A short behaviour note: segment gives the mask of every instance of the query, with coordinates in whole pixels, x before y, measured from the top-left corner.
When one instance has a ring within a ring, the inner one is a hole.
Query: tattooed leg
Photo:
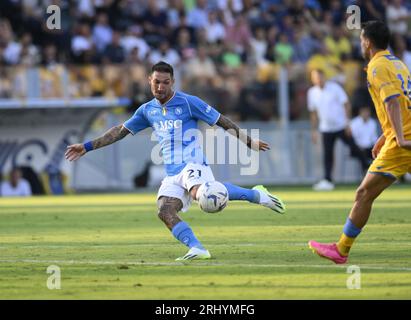
[[[181,199],[170,197],[163,196],[159,198],[158,203],[159,210],[158,213],[159,218],[161,219],[170,230],[175,238],[183,244],[191,249],[191,248],[195,247],[199,249],[205,249],[197,238],[192,231],[191,227],[178,216],[177,212],[181,210],[183,206]],[[207,252],[208,256],[210,254]]]
[[[182,209],[183,205],[181,200],[176,198],[171,197],[161,196],[158,200],[158,217],[164,222],[168,229],[172,230],[175,225],[182,221],[177,213]]]

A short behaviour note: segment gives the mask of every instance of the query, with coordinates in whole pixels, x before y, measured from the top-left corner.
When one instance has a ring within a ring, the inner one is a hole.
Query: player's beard
[[[371,60],[370,59],[370,57],[369,52],[367,55],[367,51],[366,49],[361,47],[361,54],[363,58],[367,61]]]
[[[164,93],[156,93],[155,96],[158,100],[164,100],[166,96],[166,94]]]
[[[155,93],[155,97],[159,100],[163,100],[167,99],[167,92],[165,91],[160,93],[156,92]]]
[[[172,90],[168,91],[167,91],[160,93],[155,93],[155,95],[156,99],[163,103],[167,101],[171,98],[172,94]]]

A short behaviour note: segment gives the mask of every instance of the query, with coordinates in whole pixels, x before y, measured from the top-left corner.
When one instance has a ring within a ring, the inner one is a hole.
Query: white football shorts
[[[183,205],[182,211],[185,212],[189,209],[193,200],[189,192],[189,191],[193,186],[205,183],[206,182],[215,181],[215,179],[211,169],[209,166],[200,164],[192,163],[188,163],[185,167],[179,174],[172,176],[166,176],[162,181],[157,196],[157,200],[162,196],[172,197],[180,199],[182,201]]]

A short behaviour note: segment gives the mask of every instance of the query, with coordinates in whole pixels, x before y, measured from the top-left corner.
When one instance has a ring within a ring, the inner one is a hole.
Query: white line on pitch
[[[108,248],[131,247],[155,247],[176,246],[172,243],[136,243],[134,244],[98,244],[86,245],[82,244],[58,245],[41,245],[43,244],[35,245],[0,245],[0,249],[39,249],[44,248],[44,249],[79,248]],[[307,246],[307,242],[288,242],[285,244],[282,242],[273,242],[271,243],[239,243],[225,244],[221,243],[213,244],[208,244],[209,247],[238,247],[261,246],[275,246],[279,245],[284,246],[284,245],[291,246]],[[411,246],[411,242],[391,241],[390,242],[391,245],[396,245]],[[367,243],[363,242],[362,245],[367,246],[379,246],[382,244],[379,242],[371,242]]]
[[[310,268],[333,269],[346,269],[348,266],[322,265],[312,265],[290,264],[245,264],[209,262],[202,262],[196,261],[193,265],[189,262],[152,262],[130,261],[95,260],[54,260],[18,259],[1,259],[0,263],[44,263],[65,264],[82,265],[80,264],[101,265],[113,265],[158,266],[180,266],[185,265],[200,266],[223,267],[231,266],[240,267],[250,267],[257,268],[255,267],[274,268]],[[389,271],[411,271],[411,267],[397,267],[385,266],[363,265],[358,265],[363,269]]]

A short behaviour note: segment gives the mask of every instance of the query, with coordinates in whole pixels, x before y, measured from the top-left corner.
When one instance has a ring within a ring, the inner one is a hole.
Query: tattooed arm
[[[130,133],[125,127],[121,124],[110,129],[100,137],[93,140],[91,142],[93,150],[104,147],[124,138],[124,137]],[[75,144],[68,146],[65,154],[65,158],[70,161],[74,161],[78,159],[82,156],[87,152],[83,144]]]
[[[260,150],[265,151],[270,149],[269,144],[261,140],[253,140],[250,136],[246,134],[246,131],[242,129],[230,119],[227,117],[221,114],[216,124],[224,129],[244,143],[250,148],[254,150]]]

